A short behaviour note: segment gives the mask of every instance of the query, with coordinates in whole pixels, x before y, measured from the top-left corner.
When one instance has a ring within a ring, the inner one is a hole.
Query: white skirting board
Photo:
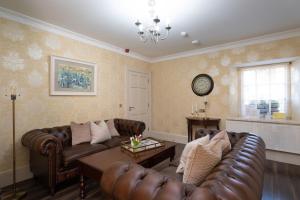
[[[27,166],[24,166],[16,168],[16,181],[18,182],[29,179],[33,177],[32,173],[30,171],[29,165],[25,165]],[[13,183],[13,173],[12,169],[11,169],[4,171],[0,172],[0,188],[10,185]]]

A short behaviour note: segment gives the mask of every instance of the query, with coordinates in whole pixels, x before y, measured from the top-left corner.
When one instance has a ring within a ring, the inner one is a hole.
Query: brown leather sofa
[[[182,183],[182,176],[175,173],[176,167],[170,166],[164,169],[160,172],[150,169],[146,169],[139,165],[131,163],[116,163],[103,174],[101,181],[101,187],[109,199],[122,200],[180,200],[184,199],[193,200],[260,200],[262,195],[265,157],[265,145],[262,139],[255,135],[247,133],[236,133],[230,132],[229,137],[232,145],[232,149],[228,154],[224,155],[221,161],[210,173],[203,182],[198,185],[188,185]],[[201,130],[196,133],[196,137],[201,137],[207,134],[214,136],[218,131]]]
[[[142,122],[123,119],[114,119],[115,126],[120,135],[102,143],[96,144],[85,143],[72,146],[72,135],[70,126],[64,126],[32,130],[24,134],[22,138],[22,144],[30,149],[30,169],[36,179],[48,186],[52,194],[54,194],[57,185],[64,181],[79,175],[77,163],[77,159],[113,147],[118,146],[122,140],[127,140],[131,135],[142,134],[145,128],[145,124]]]

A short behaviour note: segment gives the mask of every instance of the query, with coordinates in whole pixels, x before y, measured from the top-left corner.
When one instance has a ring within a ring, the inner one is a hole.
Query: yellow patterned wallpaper
[[[224,126],[224,119],[228,116],[234,116],[238,114],[238,89],[237,70],[232,67],[234,64],[288,57],[300,55],[300,37],[261,44],[178,59],[151,64],[147,63],[70,39],[1,18],[0,19],[0,123],[0,172],[11,168],[12,135],[11,120],[11,105],[9,99],[3,95],[7,86],[16,84],[21,90],[21,96],[17,101],[17,166],[23,166],[28,164],[28,156],[27,149],[20,144],[20,138],[27,131],[33,129],[68,124],[72,121],[84,122],[84,121],[124,116],[124,108],[119,108],[119,104],[124,104],[125,99],[124,82],[126,66],[141,68],[152,72],[152,129],[158,131],[186,135],[187,130],[185,117],[191,113],[191,104],[202,103],[201,99],[192,93],[190,85],[193,78],[200,73],[209,73],[215,81],[215,87],[212,93],[208,98],[209,102],[209,117],[222,117]],[[55,55],[98,63],[98,96],[49,96],[49,55]]]
[[[204,73],[210,74],[214,80],[215,84],[215,88],[208,97],[209,104],[208,111],[208,117],[220,117],[222,121],[221,127],[224,128],[225,118],[229,116],[238,116],[239,112],[238,99],[238,75],[237,68],[233,68],[234,65],[244,63],[296,56],[300,56],[300,36],[295,38],[287,39],[232,49],[172,60],[157,63],[150,65],[152,76],[152,130],[156,131],[182,135],[187,136],[187,125],[185,117],[191,114],[192,105],[198,103],[203,105],[203,98],[194,95],[191,89],[191,81],[197,74]]]
[[[149,64],[135,59],[92,46],[70,39],[50,33],[46,32],[2,18],[0,18],[0,128],[0,172],[8,169],[12,167],[11,160],[12,145],[11,104],[10,100],[4,96],[5,88],[15,83],[21,90],[21,96],[17,101],[16,109],[17,155],[17,166],[28,165],[28,157],[27,150],[20,143],[20,138],[26,131],[37,128],[49,127],[68,124],[72,121],[83,122],[90,120],[105,119],[124,116],[124,108],[119,108],[119,104],[124,104],[125,99],[124,94],[124,79],[126,66],[147,69]],[[65,97],[57,96],[49,96],[49,69],[50,55],[54,55],[97,63],[98,67],[98,96],[69,96]]]

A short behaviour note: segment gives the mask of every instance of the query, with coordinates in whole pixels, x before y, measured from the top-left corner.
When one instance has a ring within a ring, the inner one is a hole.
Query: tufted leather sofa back
[[[55,137],[60,141],[62,148],[70,146],[72,146],[72,135],[71,128],[68,124],[64,126],[59,126],[50,128],[36,129],[29,132],[37,132],[41,133],[40,136],[45,135],[50,135]],[[142,134],[145,128],[145,124],[133,120],[119,119],[115,118],[117,119],[114,119],[114,123],[117,130],[121,136],[131,136],[134,134]],[[30,137],[28,137],[23,141],[26,145],[28,143],[29,145],[30,141],[32,141]],[[95,121],[95,123],[99,123],[101,121]]]
[[[200,138],[206,136],[208,134],[210,135],[210,139],[215,136],[219,131],[220,133],[220,130],[203,129],[198,129],[195,133],[195,138]],[[233,146],[242,138],[248,135],[249,134],[245,132],[240,133],[232,132],[227,132],[232,146]]]
[[[116,163],[110,168],[104,172],[101,181],[101,186],[103,190],[110,198],[118,200],[133,200],[137,199],[150,200],[158,199],[167,200],[180,200],[184,199],[195,200],[260,200],[262,195],[265,154],[265,145],[262,139],[256,135],[245,133],[236,133],[230,132],[229,135],[232,146],[232,150],[222,158],[221,162],[217,165],[200,185],[188,185],[184,184],[178,180],[165,176],[153,170],[144,168],[136,164],[130,163]],[[196,133],[196,137],[200,137],[209,134],[213,136],[217,131],[201,130]]]

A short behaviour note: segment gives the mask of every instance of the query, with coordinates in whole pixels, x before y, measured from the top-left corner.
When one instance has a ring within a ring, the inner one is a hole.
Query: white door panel
[[[150,92],[149,81],[150,77],[148,73],[138,72],[129,70],[127,76],[127,82],[128,106],[127,111],[129,119],[142,121],[145,122],[146,126],[146,131],[148,131],[150,120],[150,112],[149,108],[150,102],[149,103],[150,95],[149,97]]]

